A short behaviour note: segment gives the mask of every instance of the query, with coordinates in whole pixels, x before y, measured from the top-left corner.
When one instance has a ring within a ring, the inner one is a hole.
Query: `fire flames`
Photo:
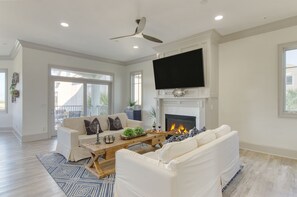
[[[185,134],[189,132],[184,126],[183,124],[179,124],[178,126],[174,123],[170,126],[170,130],[168,131],[175,131],[176,133]]]

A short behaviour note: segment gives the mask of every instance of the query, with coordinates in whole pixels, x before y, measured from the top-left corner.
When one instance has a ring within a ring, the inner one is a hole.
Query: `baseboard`
[[[21,137],[21,135],[14,129],[12,129],[12,131],[15,136],[19,141],[20,142],[22,142]]]
[[[241,140],[240,144],[240,148],[243,149],[249,150],[262,153],[273,155],[277,156],[290,158],[293,159],[297,159],[297,151],[274,147],[264,146],[260,145],[252,144],[246,142],[242,142]]]
[[[0,127],[0,132],[13,132],[13,128],[11,127]]]
[[[19,134],[16,130],[12,129],[13,134],[15,135],[18,140],[22,143],[23,142],[30,142],[34,141],[43,140],[49,139],[48,134],[49,133],[42,133],[30,135],[27,135],[23,136]]]
[[[22,136],[22,142],[30,142],[34,141],[43,140],[49,139],[48,134],[49,133],[41,133],[37,134],[29,135]]]

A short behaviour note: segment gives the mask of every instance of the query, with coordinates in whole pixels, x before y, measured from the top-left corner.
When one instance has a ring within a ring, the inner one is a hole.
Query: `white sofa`
[[[125,113],[117,113],[119,114],[108,115],[103,115],[87,117],[71,118],[67,118],[63,120],[63,126],[58,128],[57,135],[57,141],[56,152],[62,154],[67,160],[72,161],[77,161],[91,156],[89,152],[84,148],[80,146],[81,144],[95,142],[96,140],[96,135],[87,135],[85,127],[84,120],[92,121],[96,117],[99,121],[101,128],[104,132],[99,134],[101,142],[103,142],[101,138],[107,135],[124,132],[122,131],[129,126],[130,128],[137,127],[142,127],[142,121],[130,120]],[[115,131],[110,131],[108,123],[108,116],[113,118],[118,117],[121,121],[123,129]]]
[[[114,189],[114,196],[119,197],[204,197],[222,197],[222,189],[235,175],[240,170],[239,147],[239,139],[237,131],[231,131],[230,126],[224,125],[214,130],[210,130],[178,143],[170,143],[165,145],[159,150],[142,155],[129,150],[119,150],[116,154],[116,177]]]

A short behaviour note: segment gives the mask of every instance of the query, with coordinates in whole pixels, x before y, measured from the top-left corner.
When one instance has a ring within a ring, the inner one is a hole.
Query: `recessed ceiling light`
[[[140,47],[136,45],[133,46],[134,49],[138,49]]]
[[[219,21],[223,19],[223,16],[221,15],[217,15],[214,19],[217,21]]]
[[[61,22],[60,25],[63,27],[69,27],[69,24],[65,22]]]

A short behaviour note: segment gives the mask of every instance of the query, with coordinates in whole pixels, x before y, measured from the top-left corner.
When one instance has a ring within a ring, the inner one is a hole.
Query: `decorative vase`
[[[97,124],[97,126],[96,130],[97,128],[96,132],[97,130],[96,135],[97,135],[96,144],[100,144],[99,133],[99,124]]]
[[[175,97],[180,97],[184,96],[187,92],[187,91],[183,89],[177,88],[178,89],[174,89],[172,93],[174,96]]]

